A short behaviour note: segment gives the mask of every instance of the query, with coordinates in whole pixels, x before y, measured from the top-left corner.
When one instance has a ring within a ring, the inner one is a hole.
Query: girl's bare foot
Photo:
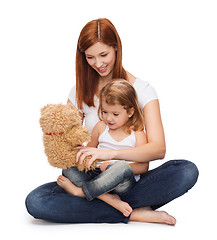
[[[122,201],[118,195],[114,195],[106,193],[98,197],[101,200],[106,202],[118,210],[123,213],[123,215],[127,217],[131,214],[132,210],[132,209],[128,203]],[[82,197],[84,198],[85,196],[81,188],[80,188],[76,186],[67,178],[61,175],[60,175],[57,180],[57,184],[61,187],[68,193],[72,195]]]
[[[61,187],[68,193],[75,196],[81,197],[85,197],[85,195],[83,193],[82,189],[78,187],[71,183],[71,181],[67,178],[61,175],[60,175],[57,180],[57,184]]]
[[[122,201],[118,195],[112,194],[111,195],[114,200],[114,205],[115,205],[114,207],[123,213],[124,216],[127,217],[130,215],[133,210],[130,205],[126,202]]]
[[[137,208],[133,210],[129,220],[131,221],[144,222],[163,223],[171,225],[175,225],[176,223],[176,219],[172,216],[167,213],[168,212],[162,211],[155,211],[153,210],[149,207],[145,207],[141,208]]]
[[[122,212],[125,217],[128,217],[131,213],[133,211],[129,204],[126,202],[122,201],[118,195],[106,193],[98,197],[101,200],[107,203],[115,208],[121,212]]]

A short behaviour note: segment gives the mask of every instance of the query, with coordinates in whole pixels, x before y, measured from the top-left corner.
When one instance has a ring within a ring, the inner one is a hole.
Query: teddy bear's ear
[[[70,103],[66,103],[68,104],[66,105],[68,109],[75,110],[77,110],[75,106]]]
[[[41,109],[41,115],[43,115],[47,113],[51,110],[53,106],[50,104],[47,105],[42,108]]]
[[[71,113],[79,115],[79,112],[77,108],[73,105],[69,103],[66,105],[66,107]]]

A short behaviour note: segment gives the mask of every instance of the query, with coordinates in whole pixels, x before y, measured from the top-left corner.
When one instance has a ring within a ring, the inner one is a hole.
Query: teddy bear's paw
[[[82,164],[78,164],[77,167],[79,171],[85,171],[94,170],[97,166],[97,161],[94,161],[90,167],[88,167],[89,161],[91,158],[91,156],[89,156],[85,158]]]
[[[77,164],[77,169],[80,171],[84,171],[85,169],[86,168],[82,165],[84,164]]]

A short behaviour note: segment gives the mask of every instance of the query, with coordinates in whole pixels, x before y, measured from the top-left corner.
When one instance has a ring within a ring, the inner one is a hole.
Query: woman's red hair
[[[87,23],[82,30],[79,37],[77,46],[76,61],[76,97],[78,108],[82,110],[82,102],[86,103],[89,107],[94,106],[94,96],[97,90],[99,77],[98,73],[88,64],[86,59],[85,52],[91,46],[98,42],[101,42],[108,45],[113,47],[116,51],[116,60],[113,71],[113,78],[120,78],[127,79],[127,75],[122,65],[122,46],[120,38],[116,29],[112,23],[108,19],[102,18],[103,19],[98,19]]]

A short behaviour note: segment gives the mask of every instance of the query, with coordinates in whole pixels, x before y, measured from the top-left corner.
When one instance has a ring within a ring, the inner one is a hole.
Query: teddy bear
[[[86,157],[82,164],[76,162],[76,156],[79,150],[80,149],[74,149],[74,147],[81,146],[86,142],[90,141],[90,135],[88,129],[82,125],[81,117],[80,117],[77,109],[70,104],[65,105],[61,104],[49,104],[41,109],[41,116],[39,121],[43,132],[43,142],[45,150],[46,155],[50,164],[51,165],[58,168],[65,169],[75,166],[77,166],[78,170],[81,171],[85,170],[86,171],[94,169],[96,166],[96,160],[88,169],[88,162],[91,157]]]

